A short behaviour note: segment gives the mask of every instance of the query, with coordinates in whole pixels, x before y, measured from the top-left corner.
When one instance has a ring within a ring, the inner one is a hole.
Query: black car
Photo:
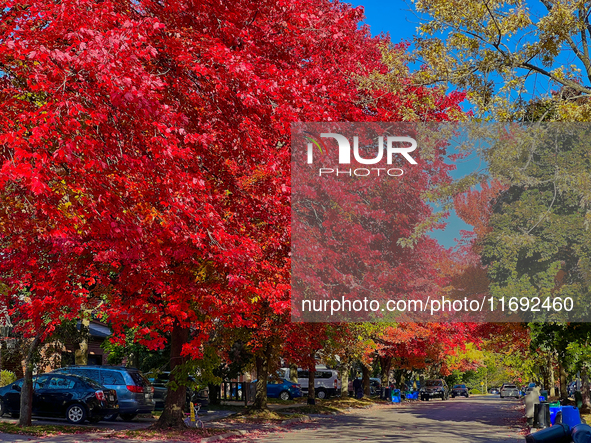
[[[118,404],[116,392],[106,388],[87,378],[73,375],[49,374],[45,374],[33,377],[33,391],[32,412],[33,416],[52,417],[65,417],[70,423],[81,424],[88,420],[93,423],[100,421],[103,417],[118,412]],[[16,418],[20,412],[20,401],[23,378],[4,387],[0,388],[0,416],[9,413]]]
[[[432,380],[426,380],[424,386],[420,390],[420,399],[423,401],[427,400],[427,401],[431,398],[440,398],[443,400],[449,399],[449,388],[445,380],[441,379],[434,379]]]
[[[165,372],[158,373],[155,377],[149,378],[149,380],[152,384],[154,388],[154,392],[155,410],[163,410],[168,390],[167,387],[170,377],[170,372]],[[189,411],[189,404],[191,401],[195,404],[200,404],[203,411],[209,404],[209,399],[208,390],[206,389],[199,390],[186,387],[186,402],[185,407],[186,411]],[[195,379],[193,377],[189,377],[189,381],[196,383]]]
[[[457,384],[455,385],[454,385],[451,391],[451,397],[454,398],[457,396],[463,396],[467,398],[469,397],[469,391],[465,384]]]

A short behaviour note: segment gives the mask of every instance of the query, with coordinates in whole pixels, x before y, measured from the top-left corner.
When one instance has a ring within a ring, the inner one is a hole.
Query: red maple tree
[[[2,259],[0,272],[12,298],[29,291],[18,311],[29,320],[29,332],[33,335],[51,312],[49,323],[76,316],[82,308],[106,314],[118,335],[127,327],[138,328],[140,341],[155,350],[170,339],[172,350],[171,370],[190,357],[196,357],[211,322],[224,322],[233,326],[262,326],[260,319],[273,312],[277,320],[261,328],[261,338],[277,331],[277,325],[289,320],[289,223],[290,219],[289,124],[294,121],[358,121],[402,118],[404,108],[419,96],[436,104],[423,112],[425,118],[443,119],[461,98],[409,84],[403,92],[360,88],[354,79],[388,71],[381,59],[381,38],[371,38],[367,28],[359,28],[362,10],[329,0],[206,2],[149,2],[15,0],[2,3],[0,15],[0,187],[4,210],[0,215]],[[184,394],[179,390],[170,392],[160,423],[164,426],[181,424]]]

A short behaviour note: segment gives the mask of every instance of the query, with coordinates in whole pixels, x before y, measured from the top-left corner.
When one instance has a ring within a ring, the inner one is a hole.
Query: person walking
[[[363,396],[363,391],[362,382],[358,374],[357,376],[353,382],[353,388],[357,399],[361,399]]]

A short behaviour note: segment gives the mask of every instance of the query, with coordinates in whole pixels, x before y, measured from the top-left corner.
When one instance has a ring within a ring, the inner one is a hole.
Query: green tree
[[[591,114],[591,102],[587,99],[591,91],[591,59],[589,53],[591,30],[589,19],[590,2],[582,0],[496,0],[461,2],[442,0],[413,0],[417,10],[425,19],[419,29],[419,35],[416,40],[417,56],[425,66],[417,80],[424,84],[449,83],[467,91],[477,115],[499,121],[545,120],[549,118],[564,121],[589,121]],[[531,113],[532,103],[542,112]]]

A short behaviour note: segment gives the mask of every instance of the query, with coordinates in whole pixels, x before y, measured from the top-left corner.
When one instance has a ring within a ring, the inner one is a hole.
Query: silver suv
[[[150,413],[154,410],[155,404],[153,396],[154,392],[154,388],[145,376],[138,369],[132,368],[94,365],[96,366],[70,366],[58,369],[52,372],[84,376],[91,379],[107,388],[116,390],[119,403],[119,413],[105,417],[105,420],[115,420],[119,414],[124,421],[131,421],[139,414],[146,413]]]
[[[513,384],[503,384],[500,390],[500,398],[511,397],[520,398],[520,392],[517,386]]]

